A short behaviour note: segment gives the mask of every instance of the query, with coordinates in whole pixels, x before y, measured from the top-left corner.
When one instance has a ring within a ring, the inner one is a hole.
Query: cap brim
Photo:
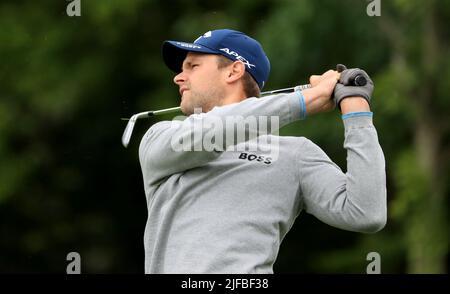
[[[162,51],[163,59],[166,65],[173,71],[177,73],[182,72],[182,65],[185,58],[188,52],[197,52],[213,54],[219,54],[219,52],[208,48],[202,45],[191,43],[182,42],[176,41],[165,41],[162,47]]]

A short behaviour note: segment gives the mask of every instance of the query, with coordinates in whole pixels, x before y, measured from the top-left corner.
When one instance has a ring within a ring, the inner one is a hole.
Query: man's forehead
[[[189,62],[200,59],[204,59],[211,58],[217,56],[214,54],[209,54],[194,52],[188,52],[184,61],[185,62]]]

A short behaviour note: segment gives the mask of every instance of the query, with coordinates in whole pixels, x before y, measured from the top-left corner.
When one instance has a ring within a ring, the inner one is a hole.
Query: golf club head
[[[137,119],[137,115],[133,115],[129,120],[124,131],[122,138],[122,144],[126,149],[130,141],[133,130],[135,124]]]
[[[174,107],[160,110],[143,112],[133,115],[129,120],[122,136],[122,144],[126,149],[130,141],[135,124],[138,119],[151,117],[157,115],[159,115],[181,111],[181,107],[177,106],[179,107]],[[310,83],[309,84],[301,85],[289,88],[281,89],[270,91],[262,92],[261,95],[262,96],[278,93],[291,92],[306,89],[311,87]],[[128,120],[125,118],[120,118],[123,120]]]

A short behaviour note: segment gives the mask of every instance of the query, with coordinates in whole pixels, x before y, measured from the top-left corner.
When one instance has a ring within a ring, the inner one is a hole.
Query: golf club
[[[149,111],[138,113],[133,115],[130,119],[122,118],[122,120],[128,120],[125,130],[122,137],[122,144],[126,149],[130,141],[134,126],[137,120],[143,118],[148,118],[153,116],[175,112],[181,111],[179,106],[171,108],[153,111]],[[261,92],[261,97],[274,94],[294,92],[294,91],[308,89],[306,88],[311,88],[311,84],[305,84],[287,88],[280,89],[269,91]],[[357,75],[353,80],[352,84],[356,86],[362,86],[366,85],[367,81],[365,77],[361,75]],[[337,67],[338,72],[342,72],[346,68],[344,65],[338,64]]]
[[[160,110],[152,111],[147,111],[135,114],[129,119],[123,117],[122,120],[128,120],[125,130],[122,137],[122,143],[125,148],[127,148],[131,138],[133,130],[135,124],[138,119],[147,118],[154,116],[170,113],[176,112],[180,112],[180,107],[169,108]],[[303,90],[311,87],[311,84],[306,84],[304,85],[300,85],[293,87],[280,89],[269,91],[261,92],[261,96],[265,96],[274,94],[285,93],[293,92],[299,90]]]

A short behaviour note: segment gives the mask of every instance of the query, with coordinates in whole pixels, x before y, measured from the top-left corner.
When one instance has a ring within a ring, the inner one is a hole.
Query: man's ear
[[[229,67],[227,71],[227,75],[226,80],[228,83],[232,83],[240,79],[245,73],[245,65],[240,61],[234,61]]]

